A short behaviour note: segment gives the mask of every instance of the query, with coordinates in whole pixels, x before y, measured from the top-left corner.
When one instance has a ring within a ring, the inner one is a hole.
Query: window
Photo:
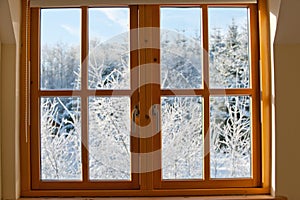
[[[259,39],[260,29],[258,10],[263,9],[264,1],[257,3],[180,5],[137,5],[38,7],[28,8],[30,21],[30,29],[26,29],[24,36],[29,41],[26,46],[30,65],[24,67],[24,94],[23,110],[29,115],[23,116],[25,127],[29,125],[25,140],[21,142],[22,156],[22,191],[24,196],[57,196],[57,190],[64,196],[131,196],[186,195],[228,194],[268,194],[268,165],[264,159],[267,154],[269,146],[260,141],[268,136],[264,136],[265,113],[264,102],[260,103],[261,95],[261,85],[265,73],[260,72],[259,60],[261,56]]]

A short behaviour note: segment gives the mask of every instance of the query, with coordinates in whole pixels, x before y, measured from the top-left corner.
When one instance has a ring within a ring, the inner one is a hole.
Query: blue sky
[[[41,36],[42,44],[46,43],[50,44],[54,44],[60,42],[75,44],[80,44],[81,30],[81,13],[80,9],[43,9],[41,13]],[[104,41],[114,36],[129,30],[129,9],[125,8],[90,8],[89,11],[89,37],[92,38],[96,37]]]
[[[196,35],[200,36],[201,26],[201,10],[198,6],[198,8],[161,8],[160,18],[161,20],[161,29],[163,29],[175,31],[179,31],[179,33],[186,35],[184,36],[192,37]],[[184,33],[181,32],[184,30]]]
[[[81,22],[80,24],[81,17],[81,13],[80,9],[43,9],[41,13],[41,39],[42,45],[45,43],[51,44],[59,42],[71,43],[76,44],[80,44],[80,38],[81,34],[80,32]]]
[[[81,13],[80,9],[43,9],[41,13],[41,35],[42,45],[46,43],[50,44],[54,44],[58,42],[62,42],[72,44],[80,44],[81,30]],[[89,26],[90,38],[96,37],[101,39],[103,41],[110,39],[112,37],[129,30],[129,8],[91,8],[89,11]],[[195,31],[199,32],[200,26],[201,12],[201,8],[189,8],[185,9],[181,8],[162,8],[161,16],[162,20],[161,24],[163,28],[174,30],[186,30],[187,36],[195,35]],[[247,19],[247,9],[243,8],[209,8],[209,24],[210,28],[220,28],[226,30],[229,24],[231,24],[232,18],[235,18],[236,23],[240,24],[243,20]]]
[[[229,24],[230,25],[232,22],[233,17],[234,19],[236,24],[239,25],[240,25],[246,22],[248,17],[248,12],[247,8],[211,8],[208,10],[209,20],[209,28],[219,28],[223,30],[227,30]]]
[[[94,37],[101,39],[102,42],[122,33],[129,31],[129,9],[127,8],[114,8],[110,9],[106,8],[93,8],[89,9],[89,34],[90,38],[96,38]]]

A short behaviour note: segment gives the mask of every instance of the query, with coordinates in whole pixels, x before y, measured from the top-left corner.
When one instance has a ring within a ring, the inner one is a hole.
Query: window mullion
[[[258,60],[259,62],[259,53],[257,50],[259,45],[257,20],[258,18],[257,7],[252,4],[249,8],[250,27],[249,28],[250,36],[249,41],[250,39],[250,49],[251,61],[250,65],[251,75],[251,88],[253,92],[252,99],[252,138],[252,155],[253,153],[252,162],[252,174],[254,181],[253,185],[259,185],[260,181],[261,173],[261,167],[260,162],[261,158],[260,156],[261,148],[260,150],[261,145],[260,128],[260,97],[260,91],[259,65]]]
[[[130,107],[131,113],[131,123],[137,123],[137,124],[131,124],[131,127],[135,126],[135,130],[131,129],[131,137],[130,141],[131,147],[131,163],[132,161],[131,172],[132,180],[135,186],[139,187],[140,183],[139,184],[139,179],[140,173],[136,173],[141,169],[139,164],[140,160],[139,156],[139,148],[140,148],[139,144],[140,140],[137,136],[139,131],[137,125],[138,123],[133,119],[133,115],[135,115],[134,110],[140,107],[139,96],[140,91],[139,90],[139,60],[138,37],[138,6],[130,6],[130,34],[129,32],[130,41],[130,86],[132,92],[131,95],[131,103]]]
[[[202,17],[203,45],[203,76],[204,96],[203,95],[204,102],[204,109],[203,107],[204,113],[203,121],[204,125],[204,155],[203,153],[204,159],[204,180],[209,180],[210,176],[210,135],[209,131],[210,123],[210,117],[209,113],[210,109],[209,100],[209,69],[209,47],[208,26],[208,6],[204,5],[203,7],[202,5]]]
[[[155,78],[159,77],[159,69],[157,65],[159,58],[159,50],[157,49],[159,46],[159,33],[158,29],[159,25],[159,6],[147,5],[139,6],[139,50],[140,56],[139,54],[140,62],[139,60],[140,78],[141,81],[140,86],[140,142],[141,150],[140,148],[141,167],[140,171],[141,177],[141,190],[146,190],[153,189],[154,180],[153,177],[157,164],[153,163],[162,160],[157,157],[160,147],[160,135],[154,132],[157,129],[154,127],[155,123],[151,110],[153,104],[159,104],[160,95],[159,90],[159,84],[155,84]]]
[[[39,131],[39,118],[38,120],[39,112],[39,102],[40,96],[38,95],[39,87],[39,76],[38,78],[39,71],[39,67],[38,67],[40,63],[39,59],[40,55],[39,49],[40,41],[32,39],[30,49],[31,63],[31,67],[30,71],[31,75],[30,95],[30,101],[38,103],[34,106],[32,102],[30,108],[31,117],[30,115],[31,125],[30,142],[31,148],[30,146],[31,153],[30,157],[31,167],[31,188],[36,189],[39,187],[40,173],[41,168],[39,159],[40,153],[39,154],[40,149],[40,145],[39,138],[40,138]],[[38,38],[40,32],[39,27],[40,29],[40,9],[36,8],[31,10],[31,34],[30,33],[31,38]]]
[[[140,162],[140,167],[139,171],[141,177],[140,180],[140,189],[143,190],[147,190],[151,188],[149,185],[150,183],[148,180],[149,174],[148,174],[144,172],[147,166],[147,159],[145,156],[141,156],[141,155],[145,155],[148,151],[147,144],[147,138],[144,138],[145,133],[143,131],[142,127],[144,127],[146,123],[146,121],[145,117],[147,109],[146,100],[147,96],[146,85],[141,85],[141,82],[139,82],[139,99],[140,113],[139,126],[140,148],[139,152]],[[146,24],[146,6],[142,5],[144,6],[137,6],[139,7],[138,26],[138,38],[139,62],[138,69],[139,67],[139,72],[140,80],[141,80],[145,81],[146,75],[145,69],[147,62],[146,57],[147,59],[147,54],[145,46],[146,46],[146,34],[145,30]]]
[[[88,58],[88,8],[86,7],[82,7],[81,30],[82,32],[81,37],[81,109],[82,121],[81,119],[82,127],[82,132],[81,130],[82,136],[82,143],[81,141],[82,149],[82,166],[83,182],[88,182],[89,178],[88,172],[89,167],[88,154],[89,154],[88,149],[88,96],[85,95],[88,88],[87,84]]]

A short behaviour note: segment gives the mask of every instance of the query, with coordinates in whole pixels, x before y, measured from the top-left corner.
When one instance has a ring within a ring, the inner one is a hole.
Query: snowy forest
[[[130,133],[131,129],[130,106],[130,97],[112,97],[90,96],[88,100],[88,134],[89,172],[90,180],[131,180],[131,170]],[[203,115],[203,100],[201,96],[161,96],[161,119],[162,147],[162,179],[203,179],[204,146]],[[41,167],[41,180],[82,180],[81,144],[81,99],[75,95],[71,97],[42,97],[40,105]],[[212,178],[251,178],[251,96],[227,96],[210,96],[210,173]],[[238,25],[234,19],[231,24],[224,30],[216,28],[212,29],[209,34],[209,79],[211,88],[248,88],[250,84],[249,47],[249,31],[247,25]],[[182,32],[173,33],[169,31],[161,30],[161,89],[181,89],[202,88],[202,52],[200,36],[188,37]],[[88,84],[90,89],[128,89],[130,84],[128,32],[105,42],[95,38],[90,39],[90,47],[88,75]],[[55,44],[43,44],[41,52],[41,90],[77,90],[81,88],[80,47],[62,43]]]

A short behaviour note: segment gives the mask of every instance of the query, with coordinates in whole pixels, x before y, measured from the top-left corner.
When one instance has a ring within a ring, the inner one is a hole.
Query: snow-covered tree
[[[197,30],[194,37],[187,37],[184,30],[177,32],[163,29],[161,32],[161,88],[176,89],[183,89],[200,88],[202,83],[202,60],[201,39],[197,34]]]
[[[203,144],[202,121],[202,105],[201,98],[197,97],[164,97],[162,100],[162,106],[161,110],[162,114],[162,161],[163,179],[175,179],[202,178],[203,160]]]
[[[211,176],[214,178],[228,178],[247,177],[251,177],[251,165],[250,167],[251,159],[251,120],[249,111],[250,105],[250,98],[247,96],[230,96],[228,97],[215,97],[215,100],[222,104],[223,106],[215,107],[211,109],[211,153],[210,151],[211,159]],[[220,110],[217,108],[222,108],[223,107],[227,110]],[[219,114],[223,112],[223,116]]]
[[[130,169],[131,165],[130,142],[130,97],[90,97],[89,100],[89,156],[90,178],[96,180],[127,180],[131,178]],[[123,34],[118,37],[103,43],[96,39],[90,40],[89,67],[89,86],[94,89],[128,89],[130,84],[129,48],[127,34]]]
[[[89,156],[90,178],[93,179],[109,179],[113,180],[120,179],[130,179],[131,176],[130,171],[131,164],[130,143],[130,101],[129,97],[90,97],[89,102]]]
[[[224,97],[212,97],[210,101],[211,109],[210,108],[211,150],[211,176],[215,178],[224,178],[247,177],[251,177],[251,131],[250,108],[250,98],[247,96],[226,96],[224,91]],[[215,88],[248,88],[250,84],[249,39],[248,29],[246,23],[241,25],[237,25],[234,18],[226,31],[217,28],[213,30],[210,35],[210,87]]]
[[[249,86],[250,73],[249,52],[249,41],[248,30],[245,25],[241,26],[238,26],[233,19],[231,24],[225,32],[219,29],[214,29],[211,34],[210,39],[210,86],[213,88],[248,88]]]
[[[130,150],[130,97],[115,97],[91,96],[88,100],[88,132],[89,168],[90,178],[96,180],[130,180],[131,155]],[[202,101],[202,97],[162,97],[161,102],[162,136],[162,151],[163,179],[179,179],[202,178],[203,166],[203,158]],[[250,96],[231,96],[227,97],[224,93],[224,97],[214,97],[210,98],[211,162],[211,177],[222,178],[251,177],[251,141]],[[80,99],[76,97],[44,97],[41,101],[41,163],[43,179],[81,179],[81,125],[80,116],[81,110]],[[225,30],[216,29],[210,33],[210,86],[217,88],[249,88],[249,38],[246,26],[238,26],[233,19],[232,24]],[[201,39],[199,35],[189,39],[183,32],[174,34],[170,31],[163,31],[161,35],[161,82],[162,88],[177,89],[201,88],[202,80],[202,60]],[[91,40],[89,49],[88,82],[90,89],[128,89],[130,85],[128,34],[104,43],[96,39]],[[81,77],[80,73],[79,54],[76,47],[64,45],[43,47],[41,77],[42,88],[53,89],[79,89]]]
[[[64,98],[57,97],[53,98],[41,98],[41,132],[40,130],[41,138],[41,170],[42,180],[70,180],[74,179],[79,180],[81,179],[81,132],[80,107],[80,100],[77,98]],[[63,101],[68,102],[67,106]]]
[[[128,34],[124,33],[115,38],[105,42],[101,42],[98,38],[94,38],[90,41],[89,54],[89,87],[95,89],[130,89],[130,74],[129,55]]]
[[[80,89],[80,82],[78,82],[78,76],[80,76],[80,48],[76,46],[69,45],[64,43],[57,43],[53,45],[49,45],[45,44],[42,48],[41,55],[41,89]]]

